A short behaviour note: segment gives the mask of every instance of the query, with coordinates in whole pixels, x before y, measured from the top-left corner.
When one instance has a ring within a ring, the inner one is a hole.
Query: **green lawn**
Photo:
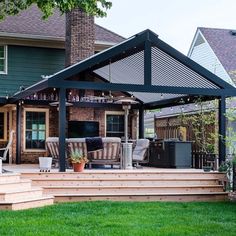
[[[18,235],[22,236],[31,235],[41,235],[45,236],[58,235],[110,235],[125,235],[130,236],[141,235],[139,236],[166,235],[199,235],[203,236],[210,235],[231,236],[236,235],[236,203],[227,202],[213,203],[177,203],[155,202],[140,203],[136,202],[108,202],[90,202],[74,203],[58,204],[44,208],[20,211],[0,211],[0,236],[7,235],[11,236]]]

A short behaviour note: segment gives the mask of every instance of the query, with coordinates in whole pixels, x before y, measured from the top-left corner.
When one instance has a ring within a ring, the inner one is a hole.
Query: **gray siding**
[[[204,67],[221,78],[227,82],[232,84],[232,81],[220,62],[219,61],[215,54],[212,50],[207,42],[205,42],[194,46],[192,51],[190,55],[189,56],[190,58]]]
[[[8,46],[8,75],[0,75],[0,96],[6,96],[6,94],[12,95],[19,90],[20,86],[24,86],[25,88],[41,80],[41,75],[51,75],[59,70],[64,68],[64,61],[65,53],[63,49],[39,48],[34,47],[14,46]]]

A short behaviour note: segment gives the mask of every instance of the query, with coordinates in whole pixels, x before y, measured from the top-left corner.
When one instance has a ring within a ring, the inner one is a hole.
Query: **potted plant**
[[[71,150],[70,156],[70,160],[73,166],[74,171],[77,172],[82,172],[84,169],[86,163],[88,163],[88,159],[87,158],[83,153],[81,149],[76,149],[72,151]]]

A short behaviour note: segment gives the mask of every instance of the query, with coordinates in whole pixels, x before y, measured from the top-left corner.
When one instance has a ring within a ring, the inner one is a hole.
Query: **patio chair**
[[[57,167],[59,162],[59,138],[57,137],[49,137],[47,138],[46,139],[46,148],[49,154],[52,158],[52,162],[55,167]]]
[[[134,148],[132,156],[133,160],[133,163],[137,165],[136,166],[137,168],[141,167],[140,164],[141,163],[148,163],[149,161],[149,145],[150,141],[147,139],[138,139]]]
[[[52,156],[52,164],[54,167],[58,167],[59,165],[59,138],[57,137],[50,137],[46,138],[46,148],[48,153],[51,158]],[[66,167],[69,168],[70,168],[69,161],[68,163],[67,147],[65,151],[66,163]],[[66,146],[68,141],[66,138]]]
[[[9,163],[12,163],[12,159],[11,154],[9,151],[10,150],[12,146],[13,140],[14,131],[13,130],[10,132],[9,139],[7,146],[4,148],[0,148],[0,173],[4,172],[8,172],[6,170],[2,169],[2,161],[6,161],[8,152],[9,154]]]

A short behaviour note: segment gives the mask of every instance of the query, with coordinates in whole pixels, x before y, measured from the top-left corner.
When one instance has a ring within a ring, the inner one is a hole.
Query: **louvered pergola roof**
[[[142,104],[146,108],[153,108],[176,104],[182,99],[190,101],[192,97],[200,96],[209,97],[207,98],[226,96],[232,96],[236,95],[235,88],[176,50],[158,38],[158,35],[149,30],[144,31],[135,35],[121,43],[106,50],[94,55],[55,74],[47,77],[40,82],[14,95],[13,100],[21,99],[37,91],[51,87],[67,89],[77,88],[78,89],[92,89],[106,91],[116,91],[127,92],[134,95]],[[93,81],[75,80],[76,77],[83,77],[87,74],[91,74],[95,77],[101,78],[102,82],[97,80]]]

